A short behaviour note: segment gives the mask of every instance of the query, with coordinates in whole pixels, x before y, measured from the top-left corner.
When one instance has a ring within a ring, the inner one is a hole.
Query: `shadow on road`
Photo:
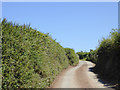
[[[111,84],[103,79],[101,78],[100,77],[96,72],[95,73],[94,67],[90,67],[89,70],[91,72],[95,74],[96,74],[97,77],[95,77],[99,80],[97,81],[103,84],[105,84],[103,85],[114,90],[115,88],[116,90],[116,85]]]

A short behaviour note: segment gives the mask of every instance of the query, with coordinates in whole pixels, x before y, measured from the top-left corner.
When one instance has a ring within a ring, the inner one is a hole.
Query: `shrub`
[[[94,63],[97,63],[97,58],[98,54],[97,56],[97,50],[90,50],[90,52],[89,52],[87,57],[86,60],[86,61],[90,61]]]
[[[5,19],[3,19],[2,24],[2,67],[2,75],[3,73],[2,82],[2,87],[3,89],[14,88],[44,88],[49,86],[57,75],[65,68],[67,68],[69,64],[69,62],[65,54],[66,54],[63,47],[49,36],[48,34],[44,34],[27,26],[23,25],[18,25],[14,24],[11,22],[7,22],[7,20]]]
[[[106,40],[104,37],[100,44],[98,48],[97,49],[96,55],[98,56],[97,59],[97,63],[94,69],[99,75],[102,78],[108,82],[112,84],[118,85],[119,89],[120,87],[120,32],[119,34],[117,30],[113,30],[115,31],[111,32],[111,34]]]
[[[69,48],[65,48],[66,55],[69,61],[69,64],[72,65],[77,65],[79,63],[79,59],[77,55],[74,50]]]
[[[86,60],[89,54],[89,52],[84,52],[83,51],[75,53],[79,56],[79,59],[84,60]]]

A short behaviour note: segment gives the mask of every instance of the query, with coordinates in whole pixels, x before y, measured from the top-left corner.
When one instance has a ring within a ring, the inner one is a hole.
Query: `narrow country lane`
[[[86,61],[79,61],[79,64],[78,65],[74,67],[70,67],[62,72],[56,79],[51,86],[51,88],[106,88],[103,83],[98,82],[98,79],[97,79],[95,74],[94,73],[89,71],[89,68],[94,66],[94,64],[90,62]],[[110,90],[112,90],[111,88]]]

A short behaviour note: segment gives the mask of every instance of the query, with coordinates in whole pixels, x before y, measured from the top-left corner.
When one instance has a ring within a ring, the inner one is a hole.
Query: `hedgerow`
[[[66,56],[66,53],[63,47],[49,36],[48,34],[44,34],[38,31],[33,29],[29,26],[23,25],[18,25],[11,22],[7,22],[7,20],[5,19],[3,19],[2,24],[2,75],[3,73],[2,80],[2,87],[3,89],[18,88],[44,88],[48,87],[52,83],[56,76],[57,75],[64,69],[68,67],[69,63],[69,62]]]
[[[75,66],[73,65],[77,65],[79,62],[79,58],[73,49],[69,48],[65,48],[66,55],[69,61],[69,64]]]
[[[98,76],[103,79],[110,84],[115,85],[117,86],[115,87],[119,90],[120,88],[120,32],[119,34],[117,29],[115,30],[113,30],[108,38],[104,39],[106,38],[101,39],[103,40],[101,41],[99,46],[95,51],[93,55],[97,56],[96,57],[95,59],[94,57],[92,61],[95,61],[96,63],[96,67],[95,65],[94,70],[97,74],[98,72]]]

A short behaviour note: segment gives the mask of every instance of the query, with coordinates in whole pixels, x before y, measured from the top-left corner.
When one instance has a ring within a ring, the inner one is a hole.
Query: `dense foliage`
[[[117,86],[115,87],[119,89],[120,89],[120,33],[118,33],[118,30],[114,30],[113,28],[113,30],[110,34],[108,38],[105,39],[104,37],[99,44],[98,48],[95,49],[97,50],[90,50],[90,52],[77,52],[77,55],[78,53],[80,59],[83,59],[87,61],[90,61],[96,64],[96,66],[92,69],[99,75],[97,76],[104,80],[110,84]]]
[[[86,59],[88,55],[88,52],[84,52],[83,51],[75,53],[78,54],[80,60],[81,59]]]
[[[83,52],[83,51],[75,53],[78,54],[80,60],[89,61],[93,62],[94,63],[98,62],[97,61],[97,59],[96,50],[94,50],[90,49],[90,52]]]
[[[66,53],[63,47],[49,36],[48,34],[44,34],[38,31],[33,29],[29,26],[24,26],[26,25],[21,26],[16,24],[14,24],[11,22],[7,22],[6,19],[3,19],[2,24],[2,75],[3,73],[2,82],[2,87],[3,89],[18,88],[44,88],[50,85],[54,79],[56,75],[58,75],[63,69],[68,67],[69,63],[69,61],[66,56]],[[77,62],[73,63],[76,64],[76,63]]]
[[[105,39],[104,37],[102,41],[101,41],[99,46],[96,50],[91,52],[91,56],[88,58],[91,58],[91,61],[96,63],[96,66],[94,68],[95,72],[99,74],[99,78],[100,77],[105,80],[111,84],[113,84],[117,86],[117,88],[119,88],[120,90],[120,33],[118,33],[118,30],[113,30],[108,38]]]
[[[86,57],[86,61],[90,61],[96,64],[97,62],[97,53],[96,55],[97,51],[98,50],[90,50],[90,52],[88,52],[88,56]]]
[[[69,61],[69,64],[72,65],[77,65],[79,62],[79,58],[73,49],[69,48],[65,48],[66,55]]]

